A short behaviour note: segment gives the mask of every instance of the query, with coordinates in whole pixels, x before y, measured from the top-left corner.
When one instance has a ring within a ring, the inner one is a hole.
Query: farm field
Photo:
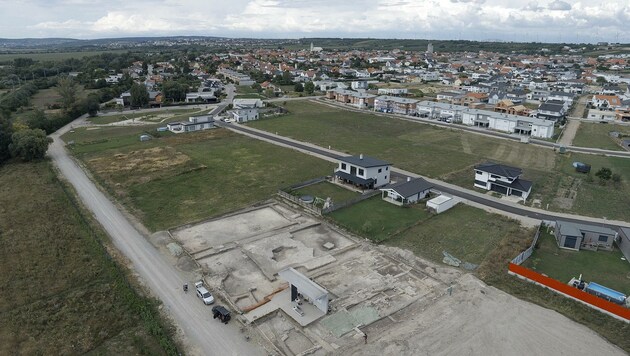
[[[489,161],[520,167],[524,170],[523,178],[534,182],[528,204],[539,201],[542,208],[548,205],[550,210],[569,212],[612,219],[626,219],[630,202],[624,197],[630,195],[630,170],[627,159],[572,153],[561,155],[549,149],[438,127],[385,117],[368,112],[362,113],[352,112],[314,102],[287,102],[286,107],[289,111],[288,115],[247,123],[253,127],[337,150],[350,154],[362,153],[392,162],[397,167],[433,178],[439,179],[468,188],[472,188],[472,174],[474,165]],[[593,173],[603,167],[607,167],[624,177],[615,187],[612,183],[603,186],[595,179],[573,172],[572,161],[579,161],[593,165]]]
[[[597,148],[611,150],[617,150],[621,151],[625,150],[619,145],[619,140],[614,138],[609,135],[610,132],[615,131],[624,134],[626,138],[630,138],[630,126],[617,125],[611,124],[591,123],[581,122],[576,135],[573,141],[573,145],[577,146]]]
[[[7,163],[0,168],[0,283],[2,287],[0,301],[0,354],[178,354],[167,328],[162,326],[155,302],[144,298],[134,292],[125,271],[113,261],[106,251],[107,237],[78,207],[73,198],[57,179],[50,163],[44,161],[36,163]]]
[[[280,188],[329,173],[333,169],[330,163],[284,148],[239,135],[223,129],[176,135],[164,135],[147,142],[138,142],[138,134],[148,128],[110,128],[95,130],[78,129],[63,136],[64,140],[75,140],[71,151],[88,166],[99,182],[134,213],[151,231],[157,231],[229,212],[269,198]]]
[[[48,52],[50,53],[43,52],[21,53],[0,53],[0,63],[3,62],[12,61],[17,58],[31,58],[37,61],[60,61],[73,58],[82,58],[88,56],[92,56],[99,55],[103,53],[123,53],[127,50],[108,50],[106,51],[90,51],[68,52]]]

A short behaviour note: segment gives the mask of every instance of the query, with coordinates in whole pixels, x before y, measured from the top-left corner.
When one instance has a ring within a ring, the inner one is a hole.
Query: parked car
[[[195,283],[196,291],[198,297],[201,298],[204,304],[207,305],[214,303],[214,298],[210,292],[204,286],[202,281],[200,281]]]
[[[229,310],[222,306],[218,305],[212,308],[213,318],[215,319],[219,318],[220,321],[226,324],[227,324],[231,317]]]

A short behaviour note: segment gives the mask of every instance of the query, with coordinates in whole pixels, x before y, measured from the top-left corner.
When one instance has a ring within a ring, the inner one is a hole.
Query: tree
[[[9,147],[12,142],[13,127],[8,115],[4,114],[0,114],[0,164],[5,161],[9,159],[11,155],[10,152]]]
[[[12,134],[12,142],[9,146],[12,156],[21,158],[24,161],[30,161],[43,158],[47,150],[49,144],[52,143],[52,139],[46,136],[46,133],[40,129],[25,129]]]
[[[61,98],[61,107],[67,111],[75,102],[76,100],[77,91],[77,87],[72,78],[70,77],[66,77],[58,80],[57,87],[57,91]]]
[[[302,84],[300,83],[296,83],[294,87],[294,91],[300,93],[304,91],[304,88]]]
[[[131,98],[130,99],[132,106],[137,107],[142,107],[147,105],[149,101],[149,94],[144,84],[133,83],[130,89]]]
[[[596,83],[601,84],[606,84],[607,82],[607,81],[604,77],[598,76],[596,80]]]
[[[309,94],[313,94],[313,93],[315,89],[314,83],[309,81],[310,82],[305,83],[304,86],[304,91],[308,93]]]
[[[604,167],[603,167],[597,172],[596,172],[595,176],[599,178],[601,183],[604,183],[612,178],[612,173],[611,169]]]

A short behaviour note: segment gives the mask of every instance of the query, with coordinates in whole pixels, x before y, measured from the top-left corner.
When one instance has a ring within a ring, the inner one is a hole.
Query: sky
[[[0,0],[0,38],[61,37],[84,39],[143,36],[194,35],[229,37],[275,38],[330,37],[356,38],[360,37],[383,38],[488,40],[590,43],[599,41],[630,43],[630,0],[598,0],[582,1],[560,0],[525,1],[507,0],[125,0]]]

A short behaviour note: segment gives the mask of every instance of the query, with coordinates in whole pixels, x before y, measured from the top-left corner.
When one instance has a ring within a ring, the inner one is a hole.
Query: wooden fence
[[[511,262],[517,265],[520,265],[531,256],[540,236],[542,224],[540,226],[539,224],[537,231],[533,240],[529,248],[524,251],[514,258]]]

